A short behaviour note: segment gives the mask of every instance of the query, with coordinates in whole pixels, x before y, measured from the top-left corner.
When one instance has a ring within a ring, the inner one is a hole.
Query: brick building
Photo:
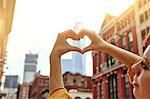
[[[102,25],[99,36],[100,35],[105,40],[110,43],[122,48],[130,51],[136,54],[142,55],[144,50],[146,46],[146,44],[149,44],[149,41],[145,42],[145,41],[150,38],[147,36],[150,31],[149,32],[150,24],[150,0],[135,0],[135,4],[131,6],[124,12],[119,16],[112,16],[108,14],[106,14],[106,16]],[[92,52],[93,62],[93,99],[134,99],[134,97],[132,93],[132,86],[129,82],[129,80],[127,74],[127,70],[126,66],[113,57],[107,54],[103,51],[99,52]]]
[[[76,73],[78,74],[74,74],[67,72],[64,74],[63,73],[63,78],[65,87],[71,95],[73,99],[92,99],[92,81],[91,77],[84,76],[80,74]]]
[[[94,81],[93,90],[93,99],[119,99],[124,98],[128,99],[133,97],[132,92],[132,87],[129,83],[129,81],[127,75],[127,69],[125,65],[120,63],[118,60],[109,55],[102,51],[103,52],[94,52],[92,53],[93,59],[93,83]],[[117,17],[112,17],[112,16],[107,14],[101,29],[100,34],[106,41],[115,45],[131,51],[135,53],[139,52],[138,51],[137,49],[136,30],[135,25],[136,25],[135,21],[134,12],[134,8],[132,5],[128,10],[124,12],[121,16]]]
[[[38,72],[35,77],[35,78],[30,86],[29,95],[29,99],[47,99],[47,98],[49,91],[49,77],[47,76],[40,75]]]
[[[29,99],[29,91],[30,85],[27,83],[22,83],[24,84],[20,84],[18,90],[18,94],[17,92],[18,96],[17,95],[18,99]]]

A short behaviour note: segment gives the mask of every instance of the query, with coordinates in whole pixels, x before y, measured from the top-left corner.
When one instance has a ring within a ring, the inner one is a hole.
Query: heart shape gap
[[[74,40],[71,38],[67,38],[66,41],[69,45],[77,47],[81,49],[81,50],[90,45],[91,45],[92,42],[91,41],[88,36],[85,36],[82,38],[78,41],[79,40]]]

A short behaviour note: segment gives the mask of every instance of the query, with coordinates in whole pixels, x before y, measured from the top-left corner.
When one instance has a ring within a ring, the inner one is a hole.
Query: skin
[[[76,51],[81,52],[81,50],[79,48],[75,47],[69,45],[66,41],[67,38],[71,38],[75,40],[77,39],[73,38],[77,35],[76,34],[75,32],[71,30],[66,30],[68,31],[65,31],[61,33],[58,34],[57,38],[51,53],[50,56],[50,88],[49,88],[51,92],[54,89],[60,88],[64,88],[63,77],[62,79],[61,63],[61,55],[62,55],[70,51]]]
[[[134,64],[137,61],[141,59],[141,57],[137,55],[126,50],[120,48],[109,43],[105,41],[98,35],[94,31],[86,29],[82,29],[78,35],[77,34],[77,39],[79,39],[85,36],[85,35],[88,36],[91,40],[92,41],[91,45],[90,45],[82,50],[82,53],[86,53],[85,52],[93,50],[94,51],[100,51],[102,50],[111,55],[119,60],[123,63],[127,65],[130,69],[130,66]]]
[[[61,55],[62,55],[70,51],[76,51],[81,53],[84,54],[85,52],[93,50],[94,51],[100,51],[102,50],[111,55],[119,60],[127,66],[128,66],[129,70],[129,76],[132,82],[135,73],[131,68],[132,65],[136,63],[143,58],[135,54],[120,48],[113,45],[105,41],[98,35],[94,31],[86,29],[82,29],[79,33],[80,34],[76,34],[73,30],[68,30],[61,33],[59,33],[52,51],[50,55],[50,91],[51,91],[58,88],[64,88],[63,77],[62,79],[61,62]],[[76,47],[74,47],[68,44],[66,41],[67,38],[72,38],[74,40],[79,40],[85,36],[85,35],[89,37],[91,39],[92,43],[87,47],[86,47],[82,50]]]
[[[150,44],[145,51],[143,55],[144,62],[147,66],[147,69],[142,68],[141,63],[141,61],[140,61],[136,64],[134,64],[131,68],[134,73],[133,81],[133,85],[134,87],[133,92],[136,97],[140,99],[149,99],[150,95],[149,90],[150,92]]]

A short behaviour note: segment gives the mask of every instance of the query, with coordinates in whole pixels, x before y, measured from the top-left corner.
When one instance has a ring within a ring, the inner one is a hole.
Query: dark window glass
[[[102,64],[102,52],[99,53],[99,57],[100,67],[100,72],[102,70],[102,66],[101,68]]]
[[[150,27],[147,27],[146,29],[147,31],[147,35],[150,31]]]
[[[144,22],[144,18],[142,13],[140,16],[140,23],[142,24]]]
[[[99,84],[100,83],[96,82],[96,99],[99,99],[100,95],[99,92],[100,94],[99,88],[100,90],[99,85]]]
[[[115,64],[115,60],[111,55],[107,54],[107,67],[110,67]]]
[[[133,36],[131,31],[128,36],[129,40],[129,51],[133,52]]]
[[[130,86],[128,77],[127,72],[127,70],[124,70],[124,81],[125,89],[125,93],[126,99],[130,99]]]
[[[108,77],[108,85],[109,91],[108,89],[109,99],[118,99],[118,89],[117,84],[118,86],[117,81],[117,74],[114,74]]]
[[[121,40],[121,46],[124,50],[126,45],[126,40],[124,35]]]
[[[146,33],[145,29],[144,28],[141,32],[142,38],[142,40],[144,40]]]
[[[104,83],[101,79],[100,84],[100,99],[104,99]]]
[[[102,63],[102,52],[100,52],[99,55],[99,61],[101,65]]]
[[[148,15],[148,11],[145,11],[145,19],[147,20],[149,16]]]
[[[76,97],[73,99],[82,99],[80,97]]]
[[[73,83],[76,83],[76,79],[73,79]]]

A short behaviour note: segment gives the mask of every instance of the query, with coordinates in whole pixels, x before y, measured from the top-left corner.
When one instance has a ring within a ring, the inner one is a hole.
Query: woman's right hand
[[[91,40],[91,44],[83,49],[82,52],[82,53],[86,53],[85,52],[93,50],[94,51],[99,51],[103,49],[105,44],[106,44],[106,40],[105,42],[97,33],[96,35],[96,32],[91,30],[85,29],[81,29],[81,30],[77,36],[77,39],[83,38],[84,36],[88,36]]]
[[[57,38],[52,51],[51,54],[51,55],[54,54],[55,58],[57,56],[61,57],[60,56],[70,51],[74,51],[81,52],[81,49],[77,47],[69,45],[66,40],[67,38],[71,38],[75,40],[76,40],[75,37],[77,34],[71,29],[69,30],[67,30],[63,32],[58,34]]]

